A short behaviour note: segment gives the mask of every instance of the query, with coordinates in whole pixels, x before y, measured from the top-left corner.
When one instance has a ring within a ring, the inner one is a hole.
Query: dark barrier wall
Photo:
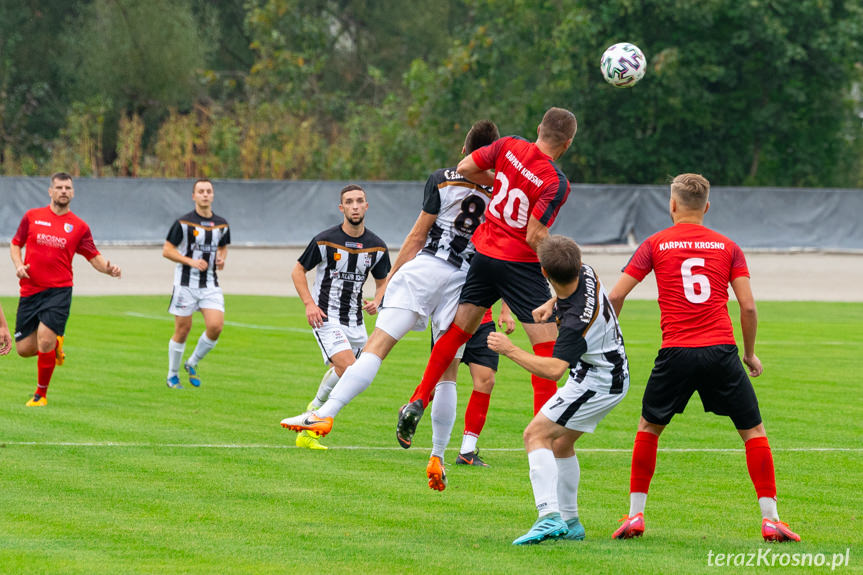
[[[863,250],[863,190],[713,187],[706,223],[746,248],[779,249]],[[303,246],[319,231],[342,221],[338,210],[339,190],[348,182],[324,181],[254,181],[214,180],[214,211],[230,221],[234,245],[281,246]],[[162,244],[172,221],[194,208],[191,200],[192,180],[76,178],[73,210],[90,224],[97,243]],[[626,244],[631,238],[638,242],[671,223],[667,213],[668,193],[667,186],[624,186],[574,185],[568,201],[562,209],[551,231],[573,237],[583,245]],[[358,182],[366,188],[370,206],[366,224],[392,247],[399,246],[415,221],[422,204],[424,182]],[[0,177],[0,241],[9,242],[26,210],[48,204],[49,178]]]

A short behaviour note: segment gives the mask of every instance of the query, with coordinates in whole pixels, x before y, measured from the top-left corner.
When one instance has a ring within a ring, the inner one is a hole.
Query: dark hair
[[[689,173],[685,173],[679,175],[674,178],[671,184],[671,191],[672,195],[684,209],[691,210],[702,211],[706,206],[709,196],[710,185],[708,180],[699,174]]]
[[[466,155],[480,148],[488,145],[499,139],[500,135],[497,127],[494,122],[487,120],[480,120],[472,126],[466,137],[464,145]]]
[[[550,280],[562,285],[570,283],[578,277],[582,263],[581,249],[575,241],[565,236],[559,235],[551,235],[540,244],[538,252],[540,263]]]
[[[212,187],[212,182],[210,179],[206,178],[199,178],[194,182],[193,187],[193,193],[196,188],[198,183],[210,183]]]
[[[349,184],[342,189],[340,193],[340,204],[344,195],[344,194],[350,191],[361,191],[365,194],[365,189],[360,186],[356,184]]]
[[[539,137],[555,146],[561,145],[573,138],[577,130],[577,120],[573,113],[563,108],[551,107],[545,114],[539,127]]]
[[[65,172],[57,172],[51,175],[51,185],[53,186],[54,182],[58,180],[63,181],[72,181],[72,176]]]

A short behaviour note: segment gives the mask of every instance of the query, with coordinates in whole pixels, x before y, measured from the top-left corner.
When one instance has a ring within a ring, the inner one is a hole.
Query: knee
[[[214,341],[219,338],[222,331],[223,327],[222,325],[217,325],[215,326],[208,326],[205,331],[208,338]]]

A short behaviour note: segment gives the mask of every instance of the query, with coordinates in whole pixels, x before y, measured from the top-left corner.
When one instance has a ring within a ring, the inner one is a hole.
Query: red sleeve
[[[21,247],[25,246],[28,233],[29,229],[29,219],[26,213],[20,223],[16,233],[14,237],[12,238],[11,243],[17,246]]]
[[[652,245],[650,239],[646,239],[639,247],[633,255],[627,265],[624,267],[623,272],[640,281],[653,269],[652,254]]]
[[[494,167],[496,159],[499,154],[504,142],[507,138],[500,138],[493,143],[472,152],[471,157],[479,168],[483,170],[487,170]]]
[[[101,254],[96,247],[89,227],[87,227],[78,244],[75,252],[85,257],[88,261]]]
[[[750,277],[747,264],[742,249],[738,246],[735,243],[732,248],[731,258],[731,275],[730,280],[732,281],[739,277]]]

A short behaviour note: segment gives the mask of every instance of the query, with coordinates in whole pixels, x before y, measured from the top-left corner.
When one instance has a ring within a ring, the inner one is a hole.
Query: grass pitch
[[[0,573],[402,573],[716,573],[709,553],[825,553],[828,568],[786,568],[788,572],[827,571],[834,553],[850,558],[842,572],[863,572],[863,445],[863,403],[859,375],[863,362],[863,304],[761,302],[758,352],[766,371],[755,383],[775,459],[781,516],[804,538],[800,545],[768,546],[760,541],[759,513],[739,438],[729,420],[703,413],[696,397],[663,435],[648,505],[646,536],[638,541],[612,541],[609,537],[628,508],[629,460],[643,388],[660,340],[656,302],[627,302],[621,321],[632,371],[631,393],[596,430],[576,444],[582,468],[580,512],[588,540],[517,548],[511,545],[536,519],[520,433],[532,415],[528,374],[503,359],[480,447],[489,470],[448,466],[449,487],[442,494],[428,489],[424,471],[431,440],[428,416],[420,425],[413,449],[398,449],[394,431],[397,412],[419,379],[429,351],[428,334],[410,334],[386,360],[375,383],[339,414],[325,453],[294,449],[294,434],[279,427],[280,419],[300,412],[313,395],[324,369],[298,299],[228,296],[226,328],[217,347],[200,365],[202,388],[173,391],[164,385],[172,318],[166,313],[167,297],[76,297],[67,331],[67,363],[55,371],[46,409],[23,407],[35,387],[35,359],[0,357]],[[457,453],[470,386],[466,368],[461,368],[458,418],[446,462],[452,463]],[[188,356],[203,324],[198,315],[187,349]],[[3,298],[8,319],[14,323],[15,299]],[[526,347],[526,337],[518,330],[514,340]],[[770,569],[782,573],[781,556]],[[734,572],[752,572],[757,568],[737,566]]]

